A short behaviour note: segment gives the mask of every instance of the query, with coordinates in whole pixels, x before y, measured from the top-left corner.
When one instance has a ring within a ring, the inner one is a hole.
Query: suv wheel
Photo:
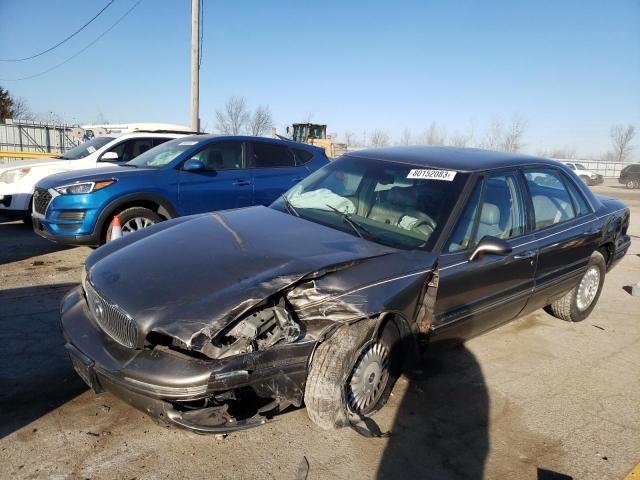
[[[600,252],[596,251],[592,255],[586,271],[576,286],[562,297],[545,307],[545,310],[552,315],[563,320],[571,322],[578,322],[586,319],[595,307],[601,292],[606,272],[606,265],[604,257]]]
[[[637,188],[636,187],[636,181],[634,180],[628,179],[625,184],[626,188],[631,189]]]
[[[305,389],[305,402],[309,418],[320,427],[326,429],[340,428],[348,425],[351,417],[358,419],[370,415],[384,406],[398,377],[400,368],[399,335],[398,329],[392,321],[388,321],[380,335],[376,338],[371,339],[371,332],[375,325],[374,321],[370,319],[341,327],[327,340],[317,348],[310,367]]]
[[[155,224],[161,222],[162,218],[155,212],[147,208],[141,207],[133,207],[124,210],[118,214],[120,219],[123,235],[137,231]],[[111,239],[112,228],[115,215],[111,219],[106,235],[105,241],[109,242]]]

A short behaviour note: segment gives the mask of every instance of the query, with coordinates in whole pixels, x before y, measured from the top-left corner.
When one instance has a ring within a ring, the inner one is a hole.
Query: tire
[[[589,177],[585,175],[581,175],[583,176],[580,176],[581,180],[588,186],[591,186],[591,181]]]
[[[140,228],[132,228],[130,231],[125,231],[125,228],[130,221],[132,226],[133,227],[138,223],[143,228],[161,222],[162,218],[155,212],[145,207],[130,207],[118,213],[123,230],[123,234],[140,229]],[[105,243],[110,242],[114,215],[111,219],[105,237]],[[136,219],[142,219],[143,222],[136,222]]]
[[[33,196],[29,201],[28,205],[28,209],[26,213],[25,214],[21,216],[20,220],[27,226],[33,228],[33,221],[31,213],[32,212],[33,204]]]
[[[626,188],[628,189],[632,189],[636,188],[636,181],[634,180],[627,180],[625,184]]]
[[[398,329],[392,321],[388,321],[379,337],[371,339],[371,334],[375,326],[375,320],[369,319],[339,328],[330,338],[318,346],[314,355],[305,386],[305,402],[309,418],[322,429],[336,429],[349,425],[351,418],[357,419],[372,414],[384,406],[399,375],[401,361],[399,335]],[[372,402],[363,411],[355,411],[352,407],[354,400],[351,382],[356,381],[354,375],[359,366],[366,365],[365,358],[370,359],[373,351],[383,351],[387,352],[387,369],[382,368],[386,373],[376,378],[380,381]]]
[[[606,273],[606,263],[603,255],[598,250],[592,254],[586,271],[577,285],[563,296],[546,307],[545,310],[552,315],[560,319],[571,322],[579,322],[585,320],[590,314],[595,307],[600,296]],[[581,289],[587,289],[594,293],[592,299],[586,304],[584,296],[579,294]],[[595,271],[598,271],[597,284],[593,276]]]

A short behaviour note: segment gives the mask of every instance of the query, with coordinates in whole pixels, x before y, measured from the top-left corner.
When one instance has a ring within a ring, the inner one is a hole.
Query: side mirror
[[[119,157],[117,153],[112,151],[104,153],[100,159],[100,161],[104,161],[108,162],[113,161],[118,161]]]
[[[484,236],[480,241],[468,259],[472,261],[481,256],[487,253],[504,256],[508,255],[512,252],[512,248],[505,240],[490,236]]]
[[[182,170],[190,172],[200,172],[205,170],[205,166],[203,162],[199,160],[195,159],[188,159],[183,165]]]

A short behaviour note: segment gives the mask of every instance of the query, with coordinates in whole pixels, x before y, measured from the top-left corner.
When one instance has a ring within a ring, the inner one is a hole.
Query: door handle
[[[246,180],[241,180],[239,179],[233,182],[234,187],[235,186],[247,186],[251,185],[251,182]]]
[[[296,177],[292,179],[292,182],[295,183],[299,182],[304,178],[302,177]]]
[[[520,254],[516,254],[513,258],[517,260],[525,259],[529,259],[533,258],[536,254],[536,252],[534,251],[527,251]]]

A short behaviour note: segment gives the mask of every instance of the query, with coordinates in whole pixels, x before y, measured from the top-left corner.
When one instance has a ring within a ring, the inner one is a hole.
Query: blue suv
[[[323,149],[313,146],[289,141],[255,137],[232,136],[192,135],[167,142],[144,153],[127,163],[103,168],[60,173],[47,177],[37,184],[33,200],[33,222],[36,233],[50,240],[64,244],[98,246],[110,240],[113,218],[118,213],[125,234],[174,217],[212,211],[258,205],[269,205],[293,185],[329,162]]]

